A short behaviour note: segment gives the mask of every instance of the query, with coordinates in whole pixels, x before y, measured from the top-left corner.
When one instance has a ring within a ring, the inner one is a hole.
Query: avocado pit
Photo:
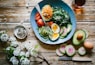
[[[79,33],[77,36],[77,40],[82,40],[83,38],[83,34]]]

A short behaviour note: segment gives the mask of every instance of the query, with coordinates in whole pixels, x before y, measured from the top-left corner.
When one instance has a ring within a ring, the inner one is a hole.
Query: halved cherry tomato
[[[34,20],[38,21],[40,18],[41,20],[41,16],[38,16],[34,18],[36,19]]]
[[[51,26],[53,23],[53,21],[49,21],[51,22],[47,22],[48,26]]]
[[[35,16],[35,17],[40,16],[39,12],[37,12]]]
[[[35,20],[37,21],[37,20],[41,19],[41,17],[39,13],[37,12],[35,16]]]
[[[42,19],[40,19],[37,21],[37,25],[40,27],[44,26],[45,25]]]

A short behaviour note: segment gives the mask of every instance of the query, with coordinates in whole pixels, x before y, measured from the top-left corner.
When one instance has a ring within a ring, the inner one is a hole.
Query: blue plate
[[[70,39],[73,35],[75,31],[76,27],[76,19],[75,15],[73,11],[67,4],[60,0],[43,0],[45,1],[40,1],[42,2],[38,3],[41,9],[42,9],[43,6],[47,4],[49,4],[54,7],[57,7],[55,6],[60,7],[61,7],[66,11],[67,11],[70,16],[71,21],[72,25],[72,29],[70,33],[63,39],[57,39],[59,40],[52,42],[54,41],[46,40],[40,36],[38,31],[38,27],[35,20],[35,15],[37,11],[35,7],[33,9],[31,13],[30,19],[32,27],[33,30],[37,38],[42,42],[48,44],[58,44],[63,43]]]

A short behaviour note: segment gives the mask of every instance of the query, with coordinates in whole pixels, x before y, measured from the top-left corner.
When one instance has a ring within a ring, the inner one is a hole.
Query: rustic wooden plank
[[[18,7],[19,6],[25,6],[26,5],[25,0],[0,0],[0,7],[9,7],[14,6]]]
[[[30,12],[32,11],[33,7],[31,7],[28,9],[25,7],[9,7],[5,8],[7,7],[3,7],[1,8],[0,9],[0,22],[3,22],[4,18],[8,19],[7,20],[7,22],[20,22],[22,20],[26,19],[30,19]]]
[[[94,5],[95,1],[95,0],[90,1],[92,0],[86,0],[85,6],[86,5],[91,6],[91,5],[95,6],[95,3]]]
[[[76,15],[76,17],[77,21],[82,22],[82,21],[86,22],[91,21],[95,21],[95,16],[94,18],[95,15],[86,15],[82,14],[84,15]]]
[[[34,6],[38,4],[36,3],[38,3],[43,0],[28,0],[28,2],[27,2],[29,6]]]
[[[19,13],[23,14],[28,13],[29,9],[28,9],[25,7],[0,7],[0,14],[14,14],[16,13],[19,14],[17,13],[21,14]],[[32,8],[33,8],[33,7],[32,6]]]

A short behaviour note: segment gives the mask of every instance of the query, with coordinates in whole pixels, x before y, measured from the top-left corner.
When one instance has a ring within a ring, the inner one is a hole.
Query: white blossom
[[[32,46],[28,43],[25,43],[24,47],[28,50],[30,50]]]
[[[9,46],[9,47],[6,48],[6,51],[14,50],[15,48]]]
[[[29,65],[30,64],[30,60],[26,58],[25,57],[23,61],[22,59],[21,65]]]
[[[23,51],[21,51],[20,54],[20,56],[25,56],[25,52]]]
[[[16,57],[14,56],[10,58],[10,62],[12,62],[12,60],[16,59]]]
[[[9,38],[10,43],[11,42],[17,41],[16,40],[16,38],[12,36]]]
[[[34,57],[38,56],[38,52],[33,48],[31,48],[30,52],[31,56],[36,56]]]
[[[27,57],[29,57],[30,54],[28,50],[25,55]]]
[[[4,30],[0,31],[0,34],[2,34],[6,32],[7,31]]]
[[[24,57],[21,57],[20,60],[21,63],[24,59]]]
[[[15,57],[16,56],[19,56],[21,50],[19,49],[15,49],[13,53]]]
[[[14,56],[10,58],[10,63],[11,61],[13,65],[18,65],[19,62],[15,56]]]
[[[7,47],[6,49],[7,51],[10,50],[10,47]]]
[[[16,47],[20,44],[18,42],[14,41],[10,43],[12,44],[10,46]]]
[[[6,42],[8,41],[9,37],[7,34],[2,34],[1,37],[1,41]]]

